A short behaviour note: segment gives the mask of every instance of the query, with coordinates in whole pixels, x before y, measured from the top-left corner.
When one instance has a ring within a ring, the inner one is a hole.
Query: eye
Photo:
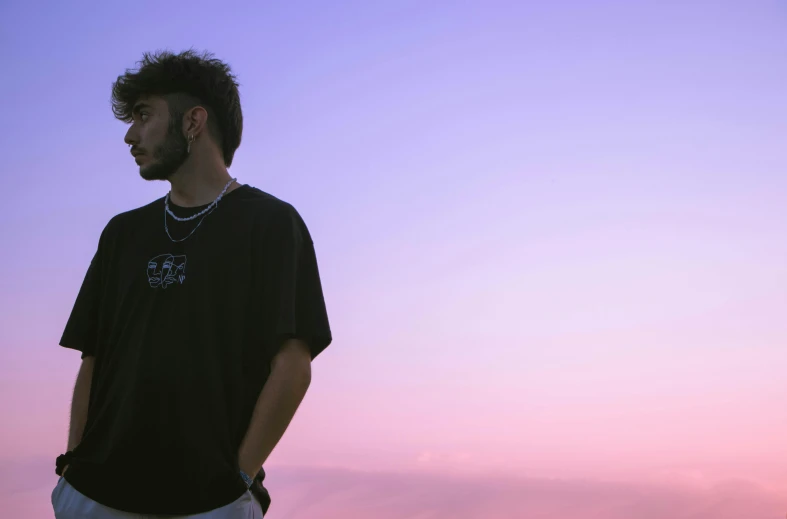
[[[149,112],[145,111],[141,111],[140,114],[140,118],[143,122],[146,121],[149,115]]]

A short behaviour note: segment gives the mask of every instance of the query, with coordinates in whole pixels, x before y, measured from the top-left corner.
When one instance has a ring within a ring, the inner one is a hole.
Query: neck
[[[186,162],[169,179],[171,186],[170,199],[173,204],[183,207],[196,207],[211,203],[219,194],[225,186],[232,178],[222,160],[213,156],[203,156],[194,149]],[[226,194],[239,187],[237,183],[233,183],[227,190]]]

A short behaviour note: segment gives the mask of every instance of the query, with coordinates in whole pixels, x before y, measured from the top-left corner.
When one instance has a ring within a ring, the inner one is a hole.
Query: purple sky
[[[56,346],[102,228],[113,215],[165,195],[167,184],[142,182],[122,138],[127,128],[111,116],[110,83],[147,50],[205,48],[230,63],[239,77],[246,126],[232,174],[297,206],[314,236],[335,342],[315,363],[313,388],[270,462],[273,518],[357,519],[396,501],[404,518],[481,518],[494,502],[496,517],[566,517],[719,519],[738,510],[773,518],[787,513],[787,239],[787,8],[782,2],[376,1],[317,2],[43,3],[3,2],[0,9],[4,109],[0,135],[2,158],[0,320],[0,466],[15,467],[0,472],[0,507],[34,519],[49,517],[54,458],[65,448],[70,397],[80,355]],[[450,474],[500,492],[472,497]],[[319,507],[303,504],[306,491],[321,484]]]

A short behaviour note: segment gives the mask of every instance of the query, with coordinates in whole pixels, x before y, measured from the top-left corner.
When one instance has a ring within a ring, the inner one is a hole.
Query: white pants
[[[150,519],[157,518],[186,519],[263,519],[262,507],[253,496],[250,491],[246,491],[242,496],[232,503],[207,512],[190,515],[170,516],[148,515],[125,512],[110,508],[100,504],[79,492],[61,476],[52,493],[51,499],[56,519]]]

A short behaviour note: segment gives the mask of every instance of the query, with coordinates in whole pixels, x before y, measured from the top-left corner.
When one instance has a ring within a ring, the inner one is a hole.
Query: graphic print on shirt
[[[147,274],[149,283],[152,288],[161,288],[165,289],[171,284],[176,283],[183,284],[185,278],[186,256],[182,255],[163,254],[153,258],[148,262],[147,269]]]

